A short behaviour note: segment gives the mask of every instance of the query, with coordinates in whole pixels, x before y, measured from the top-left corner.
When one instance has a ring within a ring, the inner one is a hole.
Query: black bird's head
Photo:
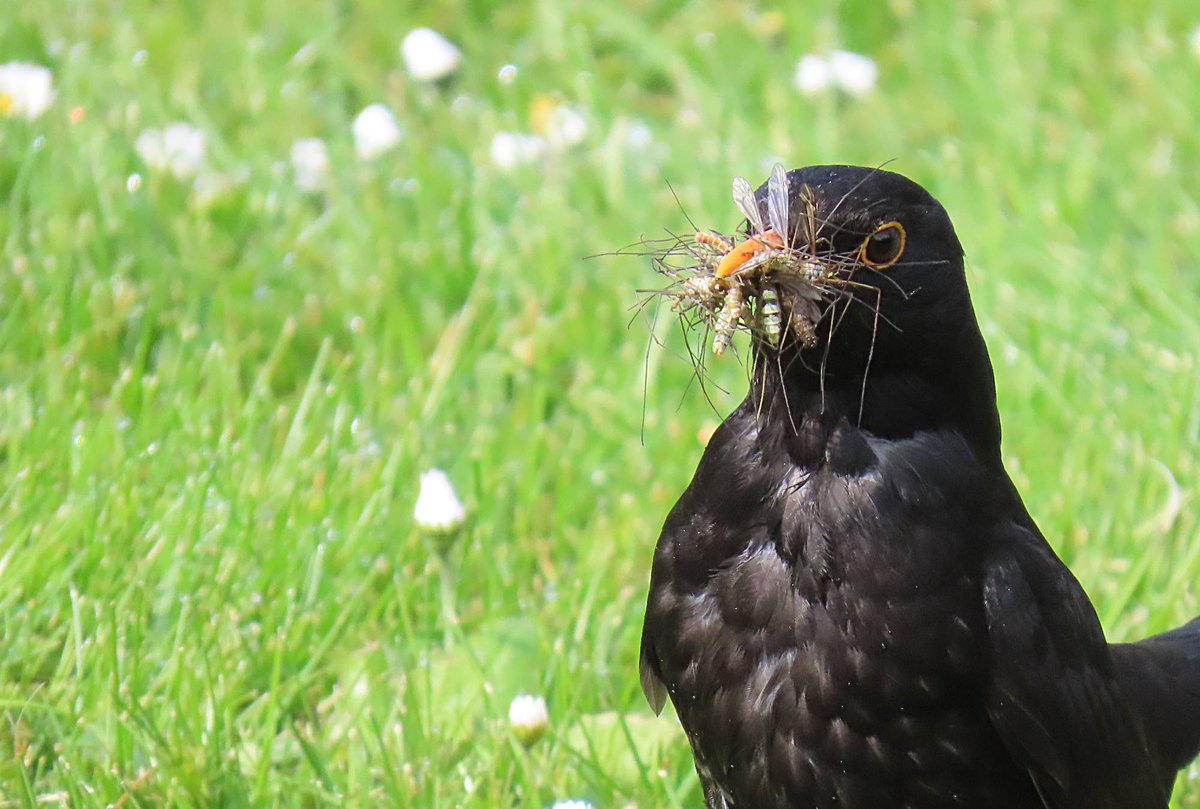
[[[815,345],[786,337],[777,350],[760,337],[755,338],[756,383],[788,393],[789,409],[830,412],[882,435],[909,435],[919,430],[950,425],[999,459],[999,426],[991,364],[973,310],[964,271],[963,251],[945,209],[922,187],[901,175],[877,169],[837,165],[808,167],[788,172],[788,246],[813,257],[829,278],[815,330]],[[778,287],[785,320],[803,306],[803,280],[792,283],[781,272]],[[766,221],[769,188],[765,182],[755,194]]]

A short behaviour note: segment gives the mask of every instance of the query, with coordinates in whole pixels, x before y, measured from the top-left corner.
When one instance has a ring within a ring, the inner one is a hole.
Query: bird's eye
[[[878,226],[875,230],[863,243],[859,252],[860,260],[869,267],[876,270],[882,270],[890,267],[898,261],[904,250],[906,241],[906,232],[899,222],[891,221]]]

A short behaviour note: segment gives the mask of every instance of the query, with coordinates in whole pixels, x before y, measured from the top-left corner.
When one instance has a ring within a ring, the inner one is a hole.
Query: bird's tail
[[[1131,702],[1141,714],[1150,744],[1158,749],[1162,760],[1176,771],[1185,766],[1200,753],[1200,617],[1180,627],[1131,644],[1114,644],[1112,649],[1119,678]]]

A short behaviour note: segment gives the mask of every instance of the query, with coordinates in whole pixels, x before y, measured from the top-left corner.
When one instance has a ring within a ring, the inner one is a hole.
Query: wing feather
[[[987,708],[991,721],[1014,759],[1026,769],[1047,809],[1166,809],[1174,773],[1165,773],[1149,749],[1144,732],[1116,678],[1100,623],[1082,588],[1041,537],[1023,526],[1012,525],[1004,542],[986,561],[982,588],[993,669]]]

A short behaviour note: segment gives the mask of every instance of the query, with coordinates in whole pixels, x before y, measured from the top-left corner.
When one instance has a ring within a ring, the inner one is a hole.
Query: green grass
[[[967,250],[975,301],[996,363],[1009,467],[1046,534],[1087,587],[1113,639],[1160,631],[1200,612],[1198,535],[1200,178],[1200,64],[1187,43],[1198,16],[1191,3],[1026,3],[1019,14],[994,1],[788,4],[778,20],[738,2],[632,3],[619,15],[582,0],[525,4],[253,3],[50,0],[11,5],[0,22],[0,60],[29,59],[54,68],[58,102],[36,123],[0,119],[0,781],[2,806],[546,806],[559,798],[585,798],[599,807],[701,805],[686,747],[670,719],[653,720],[637,689],[636,658],[647,572],[657,529],[701,454],[701,438],[745,391],[745,373],[731,357],[715,363],[715,411],[694,387],[676,335],[645,364],[647,323],[628,325],[635,289],[655,283],[644,259],[587,257],[685,224],[667,181],[697,221],[726,229],[735,223],[727,182],[734,173],[762,179],[776,154],[789,163],[883,163],[927,185],[947,206]],[[588,139],[538,166],[502,172],[487,160],[492,132],[528,129],[531,103],[554,92],[588,112]],[[235,179],[209,201],[142,165],[132,145],[139,131],[184,119],[207,131],[211,168]],[[801,53],[839,46],[869,53],[880,65],[880,89],[866,100],[799,97],[790,76]],[[450,472],[472,516],[443,561],[410,520],[420,471],[436,464]],[[421,23],[444,31],[466,54],[452,86],[426,89],[407,80],[397,50],[404,32]],[[407,132],[401,147],[369,165],[355,160],[348,124],[365,104],[388,103]],[[335,180],[324,199],[296,191],[285,161],[295,137],[328,141]],[[518,691],[546,695],[552,728],[528,754],[509,735],[506,706]],[[630,151],[615,133],[636,118],[653,130],[654,147]],[[1196,768],[1174,806],[1200,808]],[[495,81],[505,62],[521,67],[511,87]]]

